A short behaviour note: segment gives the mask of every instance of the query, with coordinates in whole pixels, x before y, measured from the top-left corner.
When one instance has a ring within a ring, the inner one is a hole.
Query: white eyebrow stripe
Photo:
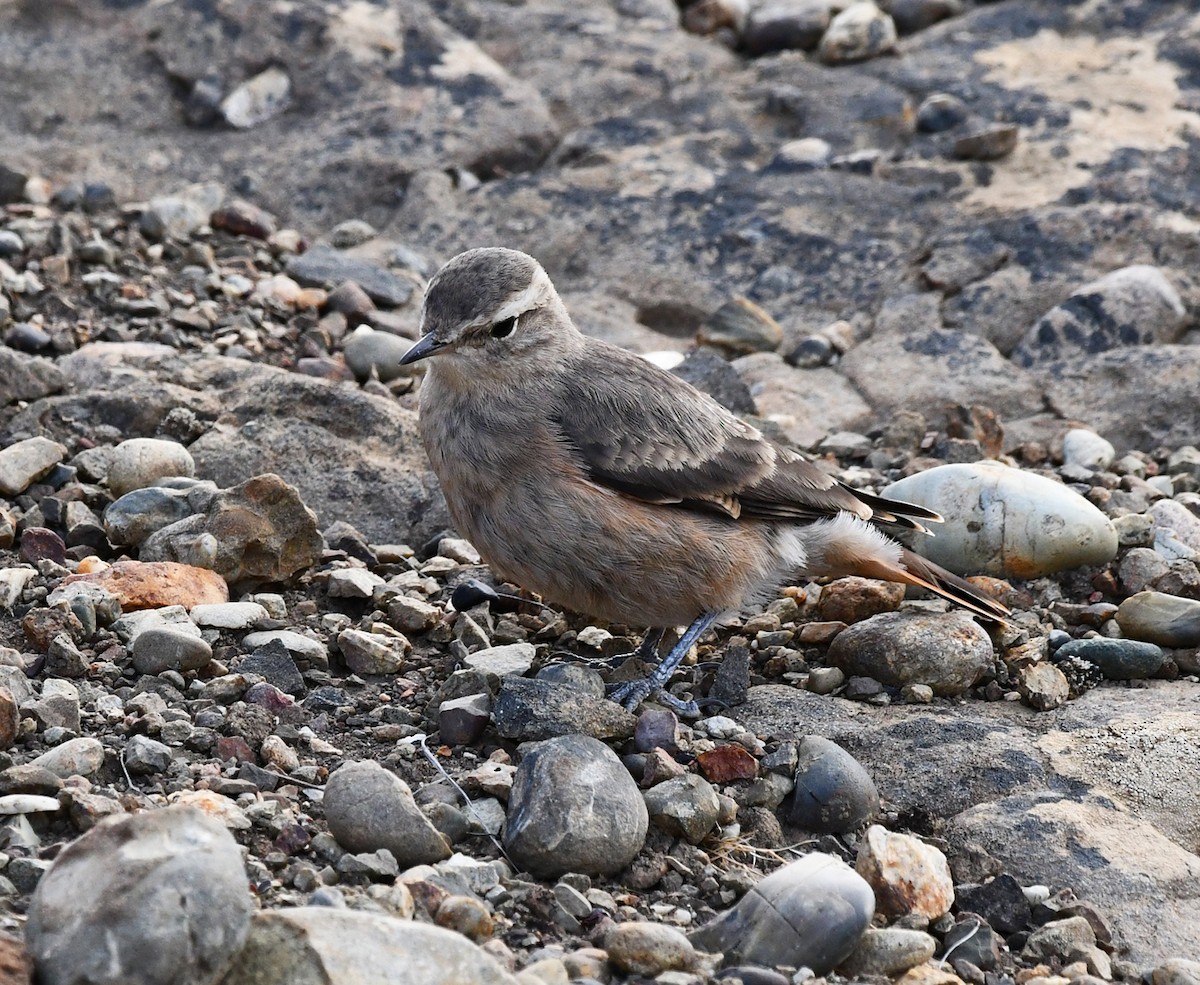
[[[550,285],[550,280],[544,270],[539,267],[535,272],[531,283],[528,288],[512,299],[499,309],[493,317],[493,322],[499,322],[509,318],[518,316],[533,308],[539,299]]]

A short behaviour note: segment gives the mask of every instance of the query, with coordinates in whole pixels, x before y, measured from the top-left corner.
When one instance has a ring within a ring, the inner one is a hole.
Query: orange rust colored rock
[[[720,746],[702,753],[696,757],[696,761],[705,778],[714,783],[725,783],[737,780],[755,779],[758,772],[758,763],[755,757],[741,746],[729,744]]]
[[[179,605],[189,609],[195,605],[227,602],[229,598],[228,586],[221,576],[210,570],[174,562],[154,562],[120,561],[107,568],[86,574],[68,576],[62,584],[84,581],[95,583],[115,595],[124,611]]]

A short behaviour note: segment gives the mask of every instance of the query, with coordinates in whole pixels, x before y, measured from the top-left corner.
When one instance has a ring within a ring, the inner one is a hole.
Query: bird
[[[608,696],[632,711],[650,696],[694,717],[698,706],[664,690],[696,640],[722,618],[764,603],[794,578],[857,575],[924,588],[987,620],[1003,622],[1009,610],[970,583],[910,551],[888,534],[904,530],[923,531],[943,518],[932,510],[854,489],[830,475],[802,454],[781,445],[686,381],[636,354],[580,332],[540,262],[521,251],[487,246],[458,254],[427,283],[417,339],[400,363],[428,362],[418,396],[418,430],[455,525],[499,577],[591,618],[648,629],[637,653],[652,662],[666,629],[688,627],[648,676],[616,686]]]

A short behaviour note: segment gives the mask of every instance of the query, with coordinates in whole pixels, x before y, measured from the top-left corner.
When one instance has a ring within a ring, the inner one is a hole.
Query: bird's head
[[[461,253],[445,264],[429,283],[421,313],[420,325],[423,335],[402,360],[405,365],[428,357],[451,359],[477,373],[497,368],[513,359],[553,353],[578,334],[546,272],[536,260],[524,253],[504,248],[480,248]]]

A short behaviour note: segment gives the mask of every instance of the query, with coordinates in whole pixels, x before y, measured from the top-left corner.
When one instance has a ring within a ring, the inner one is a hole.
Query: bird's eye
[[[517,321],[516,315],[494,323],[490,333],[493,338],[502,339],[510,336],[515,329]]]

